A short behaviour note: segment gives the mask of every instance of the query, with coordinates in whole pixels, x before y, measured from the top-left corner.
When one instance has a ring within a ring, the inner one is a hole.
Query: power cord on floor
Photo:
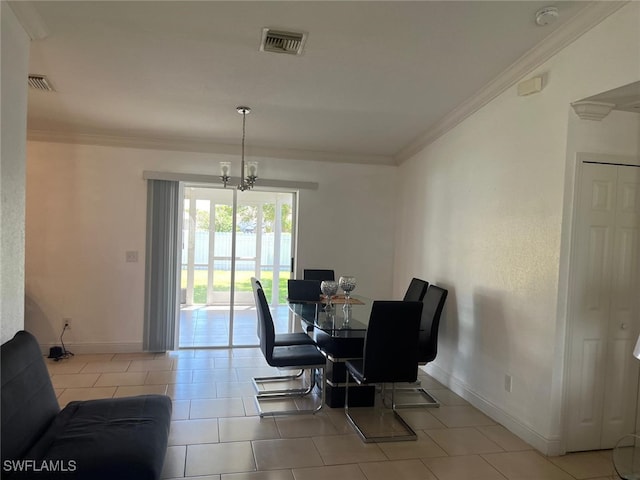
[[[69,324],[67,323],[66,322],[61,333],[60,338],[61,343],[62,347],[62,355],[61,355],[54,359],[54,361],[58,361],[72,357],[74,354],[70,351],[67,350],[64,344],[63,338],[65,331],[69,328]]]

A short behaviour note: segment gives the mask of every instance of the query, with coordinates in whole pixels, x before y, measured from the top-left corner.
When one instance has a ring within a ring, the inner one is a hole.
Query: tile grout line
[[[217,444],[233,443],[231,442],[223,442],[221,436],[221,418],[240,418],[229,414],[236,413],[224,411],[217,413],[212,417],[192,418],[193,399],[216,400],[242,401],[242,418],[249,418],[256,417],[255,413],[242,395],[238,396],[220,397],[222,383],[231,389],[227,394],[233,393],[237,387],[238,392],[242,392],[241,384],[246,380],[241,380],[238,371],[242,370],[244,377],[251,369],[263,367],[258,361],[258,354],[254,360],[243,360],[253,358],[253,355],[242,352],[240,364],[245,365],[255,364],[251,366],[235,367],[231,357],[218,356],[202,357],[197,358],[210,358],[209,368],[192,368],[207,362],[190,361],[184,362],[191,368],[176,369],[182,357],[172,357],[166,356],[150,359],[143,358],[126,360],[127,364],[124,372],[82,372],[90,363],[79,361],[80,370],[70,374],[58,373],[50,374],[52,378],[59,377],[70,379],[75,376],[89,375],[93,373],[98,374],[84,393],[78,390],[78,394],[84,395],[91,394],[90,389],[96,389],[98,383],[106,378],[116,378],[118,374],[124,373],[125,380],[128,373],[138,373],[128,371],[138,361],[158,361],[169,365],[170,370],[153,370],[153,364],[149,364],[151,369],[142,370],[142,387],[147,386],[147,382],[155,374],[152,372],[169,372],[176,377],[180,375],[182,380],[188,381],[179,385],[191,385],[194,390],[188,390],[186,394],[177,395],[182,398],[173,399],[189,402],[183,406],[186,410],[186,418],[180,419],[195,421],[205,419],[215,419],[217,432]],[[485,453],[470,453],[462,455],[450,455],[438,441],[430,436],[428,432],[429,428],[415,429],[421,432],[437,446],[447,453],[446,457],[465,456],[476,456],[482,459],[482,463],[487,465],[503,479],[512,480],[513,476],[507,477],[505,473],[493,466],[487,459],[488,455],[493,453],[497,455],[523,453],[531,451],[537,452],[531,448],[520,450],[520,444],[513,443],[515,450],[510,448],[511,443],[509,437],[503,436],[503,432],[497,429],[488,429],[486,433],[480,429],[487,427],[492,427],[500,425],[496,423],[486,425],[474,424],[475,419],[468,416],[465,410],[473,411],[473,406],[467,405],[443,405],[447,407],[452,407],[445,418],[451,427],[445,424],[438,428],[445,430],[452,430],[469,428],[481,438],[495,444],[500,451]],[[540,455],[545,461],[555,469],[556,474],[574,480],[578,478],[571,473],[573,470],[572,463],[557,463],[547,456]],[[316,440],[331,436],[318,429],[315,435],[311,432],[307,438],[311,438],[314,445],[315,451],[322,460],[323,467],[327,467],[346,464],[327,464],[325,459],[320,453]],[[439,478],[426,464],[423,457],[396,458],[387,451],[381,448],[385,460],[381,462],[392,462],[402,460],[419,460],[435,477]],[[212,377],[220,375],[223,381],[217,380],[212,380],[205,382],[194,383],[196,370],[211,371]],[[343,437],[349,433],[343,429],[339,421],[339,416],[327,415],[327,419],[336,429],[335,438]],[[265,438],[261,440],[284,440],[283,431],[280,424],[275,420],[276,428],[274,432],[270,432],[269,435],[277,435],[277,438]],[[186,469],[189,465],[188,456],[188,447],[198,443],[185,444],[184,462],[182,467],[183,475],[186,476]],[[115,397],[122,387],[134,387],[138,385],[120,385],[119,379],[116,385],[107,387],[111,390],[111,396]],[[261,437],[250,440],[255,468],[255,472],[263,472],[258,469],[255,446],[254,442]],[[74,396],[73,389],[69,394],[69,388],[60,388],[57,399],[67,392],[70,399]],[[164,383],[157,385],[167,393],[170,387],[175,384]],[[424,412],[424,414],[440,422],[443,422],[430,412]],[[215,397],[209,397],[207,393],[212,384]],[[417,422],[423,422],[426,418],[421,415],[415,417]],[[360,463],[356,462],[361,473],[368,478]],[[113,355],[106,363],[109,363],[120,360]],[[285,465],[282,470],[287,469],[293,475],[294,469]],[[226,367],[216,368],[216,361],[218,365],[225,363]],[[211,475],[218,475],[217,479],[222,478],[221,474],[217,474],[212,471]],[[203,393],[208,396],[193,398],[194,395],[202,395]],[[285,438],[293,440],[300,437],[294,436]],[[462,424],[460,420],[471,423],[471,425]],[[228,373],[223,377],[222,369]],[[173,464],[179,470],[180,464]],[[218,369],[222,372],[212,372]],[[606,478],[602,475],[596,478]],[[160,382],[163,378],[159,374]],[[75,366],[69,369],[75,370]],[[239,442],[239,439],[232,442]],[[607,479],[612,475],[608,474]],[[494,440],[494,436],[498,441]]]

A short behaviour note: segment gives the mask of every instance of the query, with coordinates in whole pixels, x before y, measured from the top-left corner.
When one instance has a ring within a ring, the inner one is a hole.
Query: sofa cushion
[[[159,478],[162,470],[168,439],[171,414],[171,399],[163,395],[143,395],[141,396],[71,402],[62,410],[42,437],[24,457],[36,460],[36,466],[43,462],[62,465],[68,470],[73,468],[74,472],[50,472],[42,478],[87,479],[95,480],[114,479],[150,480]]]
[[[25,331],[19,331],[14,337],[0,347],[1,399],[1,460],[22,458],[27,451],[48,428],[60,410],[50,378],[38,344],[34,336]]]

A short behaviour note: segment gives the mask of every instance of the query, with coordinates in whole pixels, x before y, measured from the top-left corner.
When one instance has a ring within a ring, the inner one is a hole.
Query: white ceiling
[[[443,121],[470,110],[473,100],[507,87],[495,80],[519,62],[520,68],[540,43],[565,43],[572,38],[559,34],[576,24],[593,2],[463,1],[378,1],[260,1],[256,2],[182,1],[47,1],[10,3],[32,37],[45,37],[31,42],[30,73],[47,74],[56,92],[29,91],[28,126],[31,136],[92,139],[99,142],[139,145],[167,145],[203,151],[238,149],[242,122],[234,107],[247,104],[253,111],[247,118],[248,154],[290,154],[298,157],[394,164],[407,148],[441,128]],[[300,57],[258,51],[263,26],[309,32],[305,50]],[[535,11],[552,3],[561,13],[556,23],[542,28],[534,24]]]

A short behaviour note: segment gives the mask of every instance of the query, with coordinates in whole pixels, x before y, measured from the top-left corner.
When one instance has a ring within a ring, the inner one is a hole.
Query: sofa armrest
[[[1,460],[22,458],[30,447],[37,441],[49,427],[60,410],[46,365],[35,337],[26,331],[19,331],[14,337],[0,347],[1,403],[0,407],[1,425]]]

